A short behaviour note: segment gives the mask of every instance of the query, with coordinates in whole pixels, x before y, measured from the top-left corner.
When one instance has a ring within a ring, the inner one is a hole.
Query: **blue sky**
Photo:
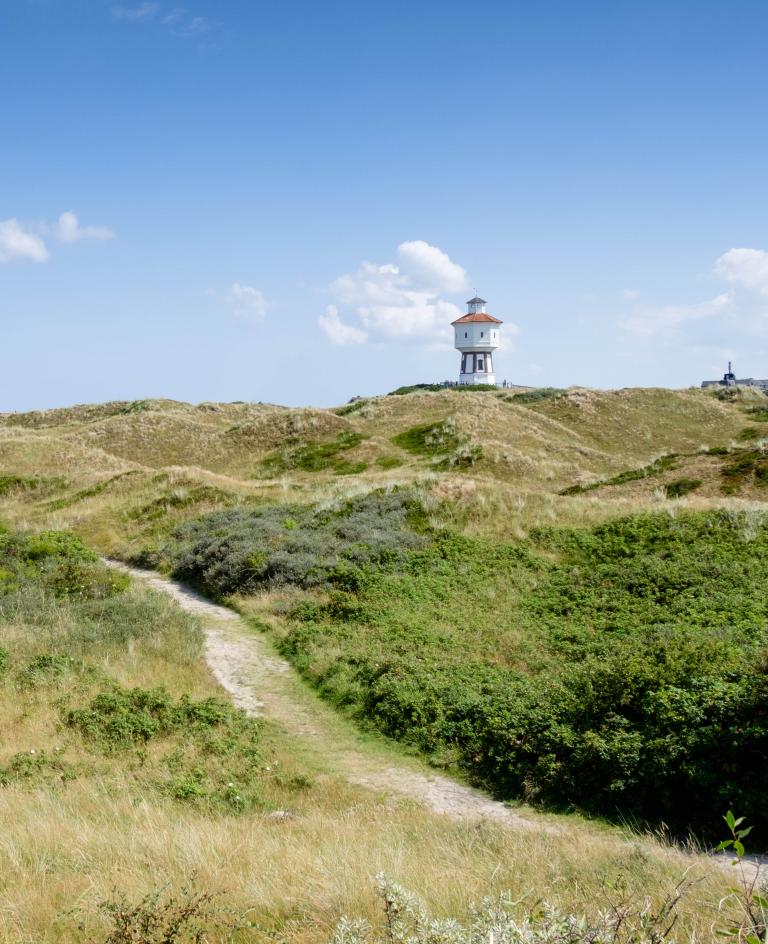
[[[249,400],[326,405],[410,383],[456,377],[460,360],[445,329],[476,287],[505,325],[505,346],[496,356],[497,378],[533,385],[684,386],[721,374],[730,356],[741,375],[768,376],[768,54],[768,6],[763,0],[632,2],[334,2],[223,0],[4,0],[0,6],[0,71],[4,88],[0,156],[0,321],[4,338],[0,411],[155,395],[190,400]]]

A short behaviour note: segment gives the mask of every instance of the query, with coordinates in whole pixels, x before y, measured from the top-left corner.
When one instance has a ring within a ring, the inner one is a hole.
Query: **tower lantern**
[[[503,322],[486,312],[486,301],[476,295],[467,302],[468,313],[453,322],[455,333],[455,348],[462,353],[459,385],[474,384],[496,384],[492,356],[499,345],[500,326]]]

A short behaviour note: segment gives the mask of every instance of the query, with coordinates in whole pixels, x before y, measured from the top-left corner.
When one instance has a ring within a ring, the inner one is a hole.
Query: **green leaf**
[[[763,909],[768,909],[768,899],[758,895],[753,895],[753,902]]]
[[[742,830],[737,831],[738,838],[744,838],[749,835],[753,828],[753,826],[750,826]]]
[[[725,816],[724,819],[729,828],[733,830],[736,824],[735,818],[733,812],[729,810]]]
[[[738,827],[742,822],[744,822],[745,817],[740,817],[735,820],[734,824],[734,827]]]
[[[722,840],[716,847],[716,851],[721,851],[731,846],[734,840]]]
[[[743,845],[740,841],[736,840],[733,845],[734,845],[734,850],[736,854],[739,858],[743,857],[745,853],[745,849]]]

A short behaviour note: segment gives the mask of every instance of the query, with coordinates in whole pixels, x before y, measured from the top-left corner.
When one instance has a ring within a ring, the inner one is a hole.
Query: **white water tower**
[[[492,356],[499,345],[499,326],[504,322],[486,313],[486,301],[476,296],[467,302],[468,313],[452,323],[455,330],[455,348],[461,352],[461,367],[459,379],[459,385],[474,384],[496,384]]]

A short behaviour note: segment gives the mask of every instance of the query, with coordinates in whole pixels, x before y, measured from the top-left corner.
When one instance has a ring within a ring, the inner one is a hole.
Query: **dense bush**
[[[88,548],[73,533],[62,531],[47,531],[29,535],[0,533],[0,596],[10,593],[31,582],[43,586],[58,596],[75,596],[92,599],[104,599],[122,591],[128,584],[127,577],[110,570],[100,563],[96,554]]]
[[[699,488],[702,484],[702,480],[683,477],[668,483],[664,486],[664,491],[667,498],[676,498],[683,497]]]
[[[115,686],[109,690],[99,693],[88,706],[70,710],[65,715],[67,724],[77,729],[86,738],[109,750],[119,749],[181,732],[188,738],[194,738],[213,730],[227,731],[231,734],[235,729],[246,729],[256,737],[258,724],[228,702],[212,698],[195,701],[184,695],[176,702],[165,689],[146,689],[136,688],[128,690]]]
[[[174,539],[165,550],[178,576],[200,585],[216,595],[253,590],[264,585],[290,583],[308,587],[342,581],[365,564],[398,558],[407,549],[420,546],[425,539],[417,532],[422,525],[420,506],[408,492],[371,493],[351,500],[333,508],[321,509],[311,506],[269,506],[253,509],[238,508],[212,514],[184,524],[174,533]]]
[[[677,830],[715,828],[715,811],[734,805],[759,823],[768,821],[768,798],[754,772],[763,768],[768,750],[768,607],[766,564],[768,527],[762,517],[712,512],[673,517],[663,514],[633,517],[588,530],[551,529],[538,532],[526,545],[508,548],[448,535],[413,553],[398,569],[368,569],[354,590],[336,591],[328,602],[299,608],[283,649],[326,695],[391,736],[413,742],[443,763],[457,762],[502,795],[648,821],[663,820]]]

